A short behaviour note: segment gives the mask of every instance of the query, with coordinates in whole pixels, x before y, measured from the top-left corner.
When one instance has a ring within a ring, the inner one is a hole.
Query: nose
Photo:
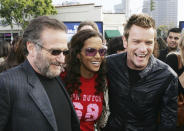
[[[143,44],[140,44],[140,48],[139,48],[141,52],[146,52],[147,50],[145,43],[141,43]]]
[[[61,54],[56,57],[58,58],[56,58],[58,62],[63,63],[65,63],[65,54],[64,56],[63,51]]]
[[[99,51],[97,51],[96,55],[93,57],[98,58],[100,58],[101,57],[99,53]]]

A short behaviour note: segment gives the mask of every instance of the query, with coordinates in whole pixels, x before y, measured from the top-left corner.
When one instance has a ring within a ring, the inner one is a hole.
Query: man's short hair
[[[181,29],[179,28],[172,28],[168,30],[168,34],[167,34],[169,37],[169,33],[172,32],[177,33],[181,33]]]
[[[124,35],[127,40],[129,36],[129,32],[132,26],[134,25],[144,28],[151,28],[155,29],[155,40],[156,38],[156,33],[155,20],[151,17],[149,15],[143,14],[135,14],[131,16],[127,22],[127,23],[124,28]]]
[[[27,41],[35,43],[36,41],[40,41],[40,39],[41,33],[42,33],[44,29],[48,28],[57,30],[61,30],[65,32],[67,32],[67,29],[65,25],[61,22],[56,19],[50,18],[47,16],[40,16],[36,18],[32,20],[31,20],[29,24],[25,30],[23,36],[23,46],[25,55],[29,54],[28,53],[26,46]]]

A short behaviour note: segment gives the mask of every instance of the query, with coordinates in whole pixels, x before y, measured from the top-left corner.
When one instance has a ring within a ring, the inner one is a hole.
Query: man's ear
[[[125,49],[126,49],[128,45],[127,38],[126,40],[125,36],[122,36],[123,44]]]
[[[34,52],[35,48],[35,45],[31,42],[27,42],[26,45],[28,53],[28,54],[32,56]]]

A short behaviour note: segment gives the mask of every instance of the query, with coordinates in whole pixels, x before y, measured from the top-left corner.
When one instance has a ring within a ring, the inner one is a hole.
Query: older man
[[[55,19],[50,18],[45,16],[42,16],[32,20],[26,29],[23,35],[23,43],[25,47],[25,51],[27,56],[27,60],[22,64],[5,72],[0,74],[0,131],[80,131],[79,123],[69,97],[68,96],[64,88],[62,83],[58,77],[60,73],[63,68],[65,55],[67,50],[67,43],[66,28],[64,24]]]

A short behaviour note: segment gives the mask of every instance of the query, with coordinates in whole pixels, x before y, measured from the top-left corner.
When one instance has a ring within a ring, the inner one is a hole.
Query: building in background
[[[20,31],[21,29],[22,28],[15,24],[13,26],[13,31],[9,25],[2,23],[2,19],[0,19],[0,41],[6,40],[4,41],[10,41],[8,42],[12,41],[12,38],[19,36],[21,32]],[[12,36],[14,37],[11,37]]]
[[[96,22],[98,26],[100,31],[107,40],[111,38],[112,37],[119,36],[123,34],[123,29],[124,29],[123,25],[125,24],[126,20],[125,14],[123,13],[103,13],[103,10],[101,5],[96,5],[93,3],[90,3],[86,4],[71,4],[67,5],[55,6],[59,14],[50,16],[50,17],[55,18],[59,20],[64,22],[67,25],[68,29],[68,36],[69,40],[70,40],[72,36],[76,33],[78,26],[79,25],[81,21],[91,21]]]
[[[152,0],[112,0],[84,0],[81,2],[82,0],[53,0],[53,3],[58,11],[58,14],[50,17],[58,18],[57,19],[64,22],[69,28],[68,32],[69,36],[69,40],[71,37],[75,32],[77,28],[79,23],[82,21],[93,21],[97,23],[103,35],[108,37],[112,37],[114,35],[108,35],[111,34],[121,34],[122,36],[123,32],[124,26],[127,20],[132,14],[139,13],[146,13],[150,15],[155,19],[157,27],[161,25],[165,25],[169,27],[174,27],[179,26],[178,15],[178,1],[183,1],[183,6],[181,6],[184,10],[184,0],[153,0],[154,2],[154,10],[150,12],[150,1]],[[6,40],[10,41],[11,39],[11,33],[15,36],[19,35],[20,33],[21,28],[16,25],[15,24],[12,31],[10,27],[11,26],[4,25],[0,23],[0,41],[2,40]],[[184,19],[180,19],[180,21],[184,21]],[[117,33],[112,33],[112,32],[116,32]],[[181,10],[179,13],[181,14]]]
[[[152,0],[153,2],[154,8],[153,6],[154,10],[152,12],[150,8],[151,0],[144,0],[143,3],[143,13],[146,13],[150,15],[155,19],[156,23],[156,25],[157,27],[161,25],[165,25],[169,27],[177,27],[179,23],[178,22],[178,0]]]

